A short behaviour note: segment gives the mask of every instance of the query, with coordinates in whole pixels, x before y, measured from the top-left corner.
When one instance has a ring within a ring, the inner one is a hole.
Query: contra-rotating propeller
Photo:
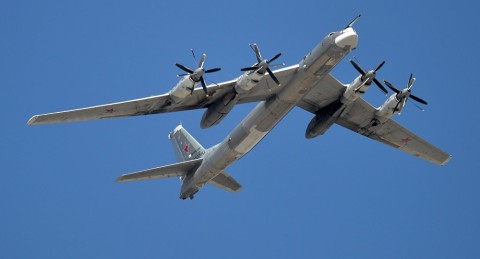
[[[270,67],[270,63],[277,59],[277,58],[281,56],[281,52],[277,54],[273,57],[268,60],[262,58],[260,51],[256,43],[254,43],[253,46],[251,44],[250,46],[256,55],[257,61],[255,65],[250,67],[242,68],[241,71],[249,71],[258,70],[258,73],[263,74],[268,71],[268,73],[274,82],[279,86],[281,86],[281,84],[274,74],[271,70]]]
[[[362,75],[361,79],[364,84],[370,85],[372,81],[386,94],[388,93],[387,89],[375,78],[376,74],[376,73],[385,63],[385,61],[381,62],[374,70],[370,70],[366,72],[363,68],[361,68],[359,64],[357,64],[354,60],[350,59],[349,61],[358,72]]]
[[[417,79],[413,77],[413,74],[411,74],[406,88],[402,90],[397,89],[397,88],[390,83],[385,80],[383,80],[386,85],[393,91],[397,94],[397,99],[405,98],[404,101],[405,103],[409,96],[410,97],[417,102],[418,102],[425,105],[429,104],[426,101],[410,93],[413,85],[416,80]]]
[[[221,70],[221,68],[217,68],[209,69],[206,70],[203,68],[206,57],[206,54],[204,53],[198,65],[197,69],[193,70],[185,66],[178,63],[175,63],[175,65],[187,73],[185,74],[180,74],[176,76],[181,76],[190,75],[190,77],[194,83],[202,82],[201,83],[201,84],[207,98],[209,96],[207,90],[205,81],[204,76],[204,74],[216,72]],[[193,50],[191,50],[195,61],[196,61],[196,59],[195,54]],[[191,94],[193,94],[195,84],[190,90],[191,90]]]

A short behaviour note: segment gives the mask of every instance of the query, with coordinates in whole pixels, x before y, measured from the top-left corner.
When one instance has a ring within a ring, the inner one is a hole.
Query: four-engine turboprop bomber
[[[344,85],[329,73],[344,57],[357,47],[358,36],[352,25],[358,20],[359,15],[345,29],[330,33],[313,48],[298,64],[272,71],[268,65],[279,57],[280,53],[267,60],[263,60],[256,44],[252,47],[257,57],[257,61],[252,67],[241,69],[245,73],[237,79],[207,86],[200,88],[190,88],[186,81],[191,79],[194,87],[196,82],[204,82],[203,77],[204,73],[218,71],[219,69],[203,70],[204,54],[197,70],[193,70],[178,64],[176,65],[187,73],[176,88],[182,83],[183,90],[178,95],[175,89],[162,95],[79,109],[33,116],[29,121],[28,125],[76,121],[152,114],[206,108],[202,121],[202,127],[207,127],[217,124],[231,109],[236,103],[258,102],[257,106],[234,128],[222,142],[208,149],[204,149],[182,126],[178,126],[170,134],[179,163],[121,176],[117,181],[127,181],[177,176],[182,178],[181,199],[192,198],[207,182],[230,191],[238,191],[242,186],[224,171],[228,166],[245,155],[257,145],[293,107],[297,106],[312,113],[314,117],[308,126],[306,136],[310,138],[322,134],[334,123],[375,140],[389,145],[439,165],[447,164],[451,156],[419,137],[390,118],[394,113],[400,112],[409,97],[420,102],[424,101],[410,93],[414,78],[410,78],[408,88],[401,91],[386,81],[387,86],[396,93],[382,106],[378,109],[367,103],[361,96],[373,82],[385,93],[385,88],[375,77],[377,71],[383,66],[384,61],[374,69],[367,72],[352,60],[352,65],[362,74],[350,84]]]

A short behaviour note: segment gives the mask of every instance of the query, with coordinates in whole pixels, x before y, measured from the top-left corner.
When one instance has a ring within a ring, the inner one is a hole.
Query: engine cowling
[[[264,74],[261,74],[255,71],[242,75],[238,80],[235,86],[235,91],[240,94],[245,93],[249,91],[258,84],[258,83],[264,76]]]
[[[201,128],[205,129],[218,124],[233,108],[238,101],[238,95],[235,91],[227,94],[220,100],[212,104],[207,108],[202,117],[201,124]]]
[[[352,103],[360,97],[369,89],[370,85],[371,84],[364,84],[364,83],[361,78],[363,77],[359,76],[352,82],[352,83],[348,85],[341,99],[341,102],[345,104],[350,104]]]
[[[322,135],[330,128],[337,119],[342,110],[344,106],[341,102],[337,101],[329,105],[317,112],[315,117],[311,120],[307,127],[305,135],[306,138],[309,139]]]
[[[173,89],[169,91],[169,95],[172,102],[174,103],[178,103],[182,100],[184,99],[191,94],[191,90],[194,86],[194,81],[187,75],[182,78]]]

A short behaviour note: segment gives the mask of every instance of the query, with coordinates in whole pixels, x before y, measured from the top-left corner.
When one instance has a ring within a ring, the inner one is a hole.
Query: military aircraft
[[[374,69],[367,71],[354,61],[349,61],[360,74],[351,84],[343,84],[331,75],[330,71],[348,54],[358,46],[358,36],[353,26],[360,16],[358,16],[346,27],[339,31],[330,33],[304,57],[298,64],[272,71],[269,64],[282,54],[280,53],[267,60],[262,58],[258,47],[255,43],[252,48],[255,53],[257,61],[253,66],[241,69],[245,73],[233,80],[206,86],[203,75],[220,70],[220,68],[204,70],[205,54],[201,58],[198,68],[194,70],[177,63],[176,65],[186,73],[172,90],[162,95],[79,109],[34,116],[28,121],[28,125],[76,121],[162,113],[205,108],[201,123],[201,128],[207,128],[219,123],[237,103],[259,102],[257,106],[242,120],[222,142],[206,150],[180,125],[168,135],[174,144],[179,163],[121,176],[118,181],[126,181],[177,176],[182,178],[181,199],[192,198],[207,182],[230,191],[238,191],[242,186],[224,171],[231,164],[253,149],[291,109],[297,106],[315,115],[306,129],[306,138],[312,138],[323,134],[335,123],[351,130],[439,165],[443,165],[451,159],[450,155],[432,145],[391,119],[392,115],[401,112],[408,98],[427,105],[425,101],[411,94],[411,88],[415,79],[411,76],[406,89],[399,90],[391,84],[385,81],[386,85],[395,92],[381,107],[375,108],[360,97],[374,82],[382,91],[387,92],[385,88],[375,77],[378,70],[383,66],[384,61]],[[199,81],[203,88],[194,88]]]

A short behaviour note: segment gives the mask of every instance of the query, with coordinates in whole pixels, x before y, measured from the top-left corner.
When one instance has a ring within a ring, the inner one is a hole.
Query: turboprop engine
[[[193,70],[185,66],[178,63],[174,64],[187,73],[176,75],[182,78],[177,84],[169,93],[170,98],[173,103],[179,103],[189,95],[192,95],[195,87],[198,82],[200,82],[205,93],[205,97],[209,97],[206,86],[204,75],[208,73],[212,73],[221,70],[221,68],[217,68],[209,69],[205,70],[203,66],[206,58],[206,54],[204,53],[199,63],[197,69]],[[196,60],[194,53],[192,49],[192,54],[195,60]]]
[[[253,66],[244,68],[240,70],[246,72],[238,78],[232,91],[227,93],[209,106],[203,115],[201,122],[201,128],[208,128],[217,124],[230,112],[238,101],[239,95],[240,94],[246,93],[256,86],[263,78],[267,72],[275,83],[276,82],[279,87],[281,84],[269,67],[274,65],[269,64],[281,56],[281,52],[268,60],[262,58],[260,51],[256,43],[250,46],[256,55],[257,61]]]

